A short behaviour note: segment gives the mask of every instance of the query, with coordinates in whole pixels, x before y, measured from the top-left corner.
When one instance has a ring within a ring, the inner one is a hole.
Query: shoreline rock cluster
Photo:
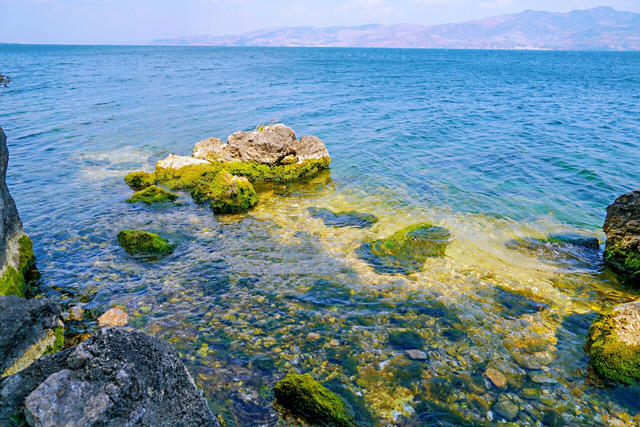
[[[100,332],[75,346],[63,350],[65,338],[60,304],[42,298],[26,300],[28,272],[36,263],[31,241],[24,231],[14,202],[7,188],[5,177],[8,160],[5,133],[0,129],[0,262],[2,274],[0,281],[0,425],[31,425],[44,426],[109,424],[114,425],[157,425],[220,426],[219,422],[212,415],[205,400],[173,347],[161,340],[133,330],[108,327],[127,323],[127,314],[118,308],[110,310],[99,319]],[[124,231],[122,241],[137,240],[134,249],[151,249],[162,254],[173,249],[169,242]],[[84,310],[80,307],[70,308],[67,318],[71,320],[81,318]]]

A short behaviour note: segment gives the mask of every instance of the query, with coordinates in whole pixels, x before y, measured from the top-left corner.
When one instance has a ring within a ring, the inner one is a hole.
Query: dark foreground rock
[[[60,319],[61,307],[57,304],[44,299],[36,299],[28,300],[15,296],[0,297],[0,376],[4,377],[15,374],[24,369],[44,354],[59,349],[63,343],[63,325]]]
[[[119,328],[102,329],[102,331],[75,347],[43,357],[21,372],[0,381],[0,425],[7,423],[10,417],[24,417],[30,425],[45,426],[80,426],[109,425],[130,426],[134,425],[155,426],[217,426],[204,398],[173,348],[168,343],[140,332]]]
[[[326,226],[331,227],[344,227],[367,228],[378,222],[378,219],[372,214],[353,211],[344,211],[336,213],[326,208],[312,207],[307,210],[313,218],[321,219]]]
[[[608,381],[629,384],[633,384],[640,380],[640,301],[620,305],[614,308],[611,313],[599,317],[590,327],[587,348],[592,366],[599,375]]]
[[[604,256],[606,261],[619,269],[629,272],[636,278],[640,279],[640,189],[621,196],[611,205],[607,209],[607,214],[603,229],[606,234],[607,238]]]
[[[421,270],[427,258],[444,256],[451,234],[444,228],[427,224],[417,224],[401,230],[389,237],[361,245],[355,252],[373,267],[376,272],[383,274],[403,274],[407,275]]]
[[[6,143],[6,136],[0,127],[0,249],[0,296],[7,295],[13,295],[24,296],[26,291],[25,286],[25,273],[35,262],[31,241],[24,231],[13,199],[9,192],[6,182],[6,177],[9,155]]]

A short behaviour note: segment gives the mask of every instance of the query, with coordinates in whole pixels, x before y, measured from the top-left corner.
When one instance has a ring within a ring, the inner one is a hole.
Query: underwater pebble
[[[486,370],[484,374],[491,382],[496,387],[502,390],[507,390],[507,380],[504,374],[495,369],[490,367]]]
[[[118,306],[109,310],[97,319],[99,327],[112,327],[126,325],[129,319],[128,315],[121,309]]]
[[[73,306],[67,311],[63,313],[62,312],[62,317],[65,322],[70,321],[80,321],[83,319],[85,310],[82,307],[78,306]]]
[[[511,421],[516,418],[519,412],[519,408],[517,404],[510,399],[507,395],[501,394],[498,399],[498,401],[494,404],[492,408],[496,415],[503,418],[508,421]]]
[[[558,381],[542,373],[529,373],[529,376],[532,381],[536,383],[541,384],[550,385],[557,384]]]
[[[405,356],[411,360],[414,360],[423,361],[427,360],[427,354],[424,352],[420,350],[415,349],[411,349],[409,350],[405,350]]]
[[[315,341],[319,339],[320,338],[320,334],[312,332],[310,332],[309,334],[308,332],[307,338],[306,336],[307,341]]]

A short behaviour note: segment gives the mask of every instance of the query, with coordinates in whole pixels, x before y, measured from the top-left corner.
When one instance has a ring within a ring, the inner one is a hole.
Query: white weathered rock
[[[209,164],[210,162],[192,157],[186,156],[180,156],[171,154],[163,160],[162,160],[157,163],[157,167],[164,169],[172,169],[177,170],[182,168],[186,166]]]

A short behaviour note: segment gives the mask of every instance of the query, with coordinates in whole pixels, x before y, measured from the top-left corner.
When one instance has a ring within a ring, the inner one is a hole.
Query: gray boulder
[[[293,147],[296,142],[296,135],[292,129],[281,124],[276,125],[267,126],[251,132],[236,132],[228,137],[223,158],[223,162],[242,161],[254,161],[265,164],[273,165],[278,163],[286,157],[295,153]]]
[[[209,160],[219,160],[224,150],[225,146],[221,139],[213,137],[206,139],[201,141],[195,144],[193,152],[193,157],[198,159]]]
[[[296,134],[290,127],[280,124],[261,127],[251,132],[239,131],[229,136],[226,144],[217,138],[210,138],[199,142],[195,145],[193,157],[215,161],[230,162],[255,162],[272,166],[280,164],[300,164],[308,160],[317,160],[329,158],[329,154],[323,142],[317,137],[309,136],[296,139]]]
[[[0,382],[0,425],[11,416],[23,414],[30,425],[37,426],[113,425],[120,426],[142,425],[147,426],[219,426],[212,415],[205,400],[173,347],[163,341],[140,332],[121,328],[105,329],[77,346],[42,358],[23,371]]]
[[[43,299],[26,300],[15,296],[0,297],[0,376],[5,377],[14,374],[24,369],[47,352],[56,350],[63,345],[63,325],[60,319],[61,308],[59,304]]]
[[[33,254],[31,241],[24,231],[13,199],[9,192],[6,182],[6,177],[9,155],[6,143],[6,135],[0,127],[0,257],[0,295],[13,295],[24,296],[25,290],[24,272],[35,262]]]
[[[629,272],[637,278],[640,278],[640,189],[621,196],[611,205],[607,209],[607,215],[603,228],[607,237],[604,255],[606,261],[618,268]]]

